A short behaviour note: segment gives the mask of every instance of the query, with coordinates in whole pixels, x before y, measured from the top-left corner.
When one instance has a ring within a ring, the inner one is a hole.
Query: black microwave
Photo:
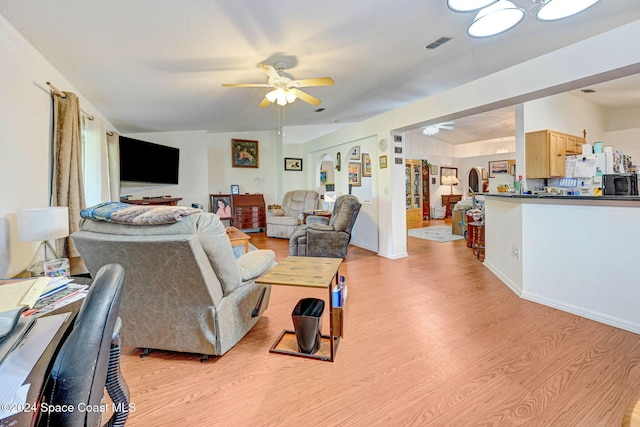
[[[624,196],[638,196],[638,180],[636,174],[604,174],[602,177],[602,181],[603,195]]]

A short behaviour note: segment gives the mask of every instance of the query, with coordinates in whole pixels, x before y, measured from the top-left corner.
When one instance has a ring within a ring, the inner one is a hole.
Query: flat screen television
[[[120,180],[126,182],[144,183],[165,184],[178,184],[179,158],[179,149],[122,136],[119,136],[120,163]]]

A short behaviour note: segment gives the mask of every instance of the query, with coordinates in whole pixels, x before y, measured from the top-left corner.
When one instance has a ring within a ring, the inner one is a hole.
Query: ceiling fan
[[[315,106],[321,103],[321,100],[299,89],[303,87],[324,86],[330,86],[334,84],[334,80],[329,77],[312,78],[296,80],[290,75],[284,72],[287,64],[283,61],[278,61],[273,66],[261,63],[257,65],[268,75],[267,83],[224,84],[221,86],[228,87],[261,87],[272,88],[272,90],[266,94],[264,99],[259,104],[260,107],[265,107],[273,103],[276,103],[281,106],[292,103],[297,99],[301,100]]]
[[[442,129],[448,130],[452,130],[454,129],[453,125],[456,123],[453,121],[447,121],[449,122],[444,122],[428,126],[423,129],[423,134],[428,136],[432,136],[438,133]]]

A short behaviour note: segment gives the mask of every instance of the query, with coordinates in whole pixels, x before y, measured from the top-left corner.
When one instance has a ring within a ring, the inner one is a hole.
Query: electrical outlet
[[[520,258],[520,250],[516,245],[512,246],[512,252],[514,257],[519,260]]]

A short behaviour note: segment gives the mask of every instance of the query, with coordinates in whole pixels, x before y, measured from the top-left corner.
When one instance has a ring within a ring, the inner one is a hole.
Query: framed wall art
[[[361,163],[357,162],[349,162],[348,169],[348,183],[353,186],[361,186]]]
[[[388,157],[385,155],[381,156],[379,156],[379,168],[382,169],[387,168],[388,162]]]
[[[231,199],[231,195],[227,194],[215,194],[210,196],[211,208],[211,212],[215,213],[221,220],[230,219],[232,218]]]
[[[258,140],[248,140],[232,139],[232,167],[247,168],[259,168],[259,161]]]
[[[446,176],[453,176],[458,179],[458,169],[454,167],[441,167],[440,169],[440,173],[441,183],[442,185],[443,179]],[[454,184],[452,185],[456,185],[458,184]],[[449,185],[451,184],[446,184]]]
[[[349,160],[360,160],[360,155],[361,151],[360,150],[360,146],[356,146],[352,148],[349,153]]]
[[[367,153],[363,153],[362,156],[362,177],[371,177],[372,175],[372,165],[370,155]]]
[[[302,171],[302,158],[285,158],[284,161],[284,167],[285,171]]]
[[[508,174],[509,170],[508,160],[502,160],[498,161],[488,161],[489,177],[493,178],[497,175],[504,174]]]
[[[326,185],[327,183],[327,170],[320,170],[320,184],[322,185]]]

